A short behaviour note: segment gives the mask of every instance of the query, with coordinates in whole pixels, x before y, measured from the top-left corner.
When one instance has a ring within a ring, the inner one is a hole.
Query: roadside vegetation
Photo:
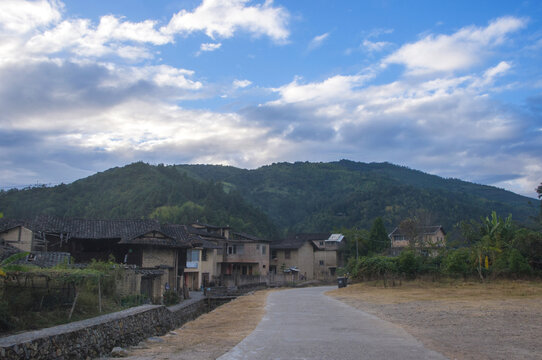
[[[85,268],[70,268],[66,265],[45,269],[31,266],[16,265],[17,261],[28,253],[19,253],[4,260],[0,265],[0,335],[52,326],[93,317],[144,303],[146,299],[140,296],[136,297],[122,297],[117,293],[116,280],[123,276],[123,268],[111,261],[105,262],[93,261]]]
[[[397,256],[387,256],[390,241],[378,230],[382,225],[376,220],[371,231],[343,230],[349,240],[344,249],[344,255],[348,260],[346,266],[341,271],[348,274],[354,281],[381,281],[384,286],[395,286],[401,284],[403,280],[423,279],[438,281],[446,278],[468,280],[476,279],[483,282],[500,278],[515,279],[529,279],[542,277],[542,233],[538,230],[529,229],[513,224],[511,216],[502,219],[493,211],[491,215],[476,221],[462,221],[456,226],[460,229],[461,237],[460,241],[442,246],[430,247],[416,241],[411,241],[410,246]]]

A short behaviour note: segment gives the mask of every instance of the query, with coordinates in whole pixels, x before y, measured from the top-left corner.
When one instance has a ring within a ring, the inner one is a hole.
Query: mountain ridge
[[[369,228],[376,217],[382,217],[389,232],[406,216],[411,216],[417,211],[424,211],[432,216],[432,222],[443,225],[449,230],[460,221],[487,216],[493,209],[504,216],[511,212],[515,221],[532,226],[539,208],[539,201],[491,186],[476,184],[457,179],[448,179],[390,163],[367,163],[341,160],[333,162],[318,162],[275,163],[254,169],[245,169],[221,165],[151,165],[140,162],[113,168],[76,181],[70,184],[21,190],[0,191],[0,209],[6,217],[25,217],[42,214],[70,217],[135,218],[155,218],[163,221],[176,222],[201,220],[231,225],[242,231],[273,237],[293,232],[314,232],[345,228]]]

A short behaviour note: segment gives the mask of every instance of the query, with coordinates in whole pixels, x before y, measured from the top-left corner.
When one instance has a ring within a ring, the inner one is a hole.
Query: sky
[[[366,162],[389,162],[437,175],[501,187],[534,198],[542,176],[542,1],[490,1],[298,0],[294,1],[204,0],[65,0],[0,0],[0,188],[65,183],[114,167],[140,161],[156,164],[224,164],[251,169],[276,162],[352,160]]]

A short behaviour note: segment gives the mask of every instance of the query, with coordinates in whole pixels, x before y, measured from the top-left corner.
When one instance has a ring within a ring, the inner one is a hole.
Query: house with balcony
[[[271,246],[270,272],[274,274],[282,274],[287,273],[292,274],[294,279],[326,279],[335,276],[336,268],[342,265],[339,249],[344,238],[343,234],[317,233],[304,233],[293,235],[281,240],[273,242]]]
[[[391,242],[390,254],[394,256],[398,255],[406,248],[410,247],[418,249],[422,254],[429,255],[434,255],[439,248],[445,247],[446,243],[446,233],[441,225],[434,226],[420,226],[410,234],[404,233],[398,226],[388,235]]]
[[[191,242],[200,245],[193,247],[192,258],[194,262],[198,258],[198,268],[192,263],[193,269],[186,267],[185,271],[190,274],[199,286],[226,284],[238,284],[242,276],[244,281],[250,281],[251,277],[267,276],[269,268],[269,240],[262,239],[252,235],[232,231],[229,226],[217,226],[199,223],[194,223],[187,226],[187,230],[191,236],[198,239]]]

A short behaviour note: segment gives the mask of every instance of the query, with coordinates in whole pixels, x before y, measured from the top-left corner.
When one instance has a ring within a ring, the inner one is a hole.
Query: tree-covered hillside
[[[343,160],[329,163],[278,163],[252,170],[241,169],[229,166],[199,165],[153,166],[142,163],[136,163],[120,168],[114,168],[67,185],[0,192],[0,210],[7,218],[20,218],[43,214],[71,217],[100,218],[157,218],[163,221],[185,223],[197,220],[218,224],[228,224],[236,229],[270,237],[291,232],[316,232],[344,228],[370,228],[376,217],[381,217],[389,232],[405,218],[417,212],[429,215],[431,223],[443,225],[448,232],[461,220],[478,219],[493,211],[503,214],[512,214],[514,220],[532,226],[540,208],[539,201],[493,187],[474,184],[455,179],[447,179],[387,163],[362,163]]]
[[[332,228],[355,227],[369,229],[375,218],[382,217],[388,230],[392,230],[400,221],[416,212],[422,211],[430,216],[432,223],[443,225],[448,231],[461,220],[478,219],[494,210],[503,214],[512,213],[514,219],[524,224],[532,224],[539,207],[536,200],[493,187],[475,184],[455,179],[447,179],[387,163],[362,163],[343,160],[329,163],[279,163],[252,170],[243,170],[232,167],[203,165],[177,165],[191,176],[224,182],[228,187],[234,187],[251,203],[261,209],[283,230],[292,232],[307,231],[327,231]]]
[[[0,192],[0,209],[6,218],[29,218],[42,214],[71,217],[109,219],[120,218],[155,218],[164,222],[177,223],[186,223],[197,221],[231,226],[238,231],[244,231],[264,236],[274,236],[277,230],[265,214],[248,203],[235,191],[224,192],[222,184],[194,179],[172,166],[153,166],[139,162],[120,168],[114,168],[80,180],[70,184],[51,187],[38,187],[29,189]]]

